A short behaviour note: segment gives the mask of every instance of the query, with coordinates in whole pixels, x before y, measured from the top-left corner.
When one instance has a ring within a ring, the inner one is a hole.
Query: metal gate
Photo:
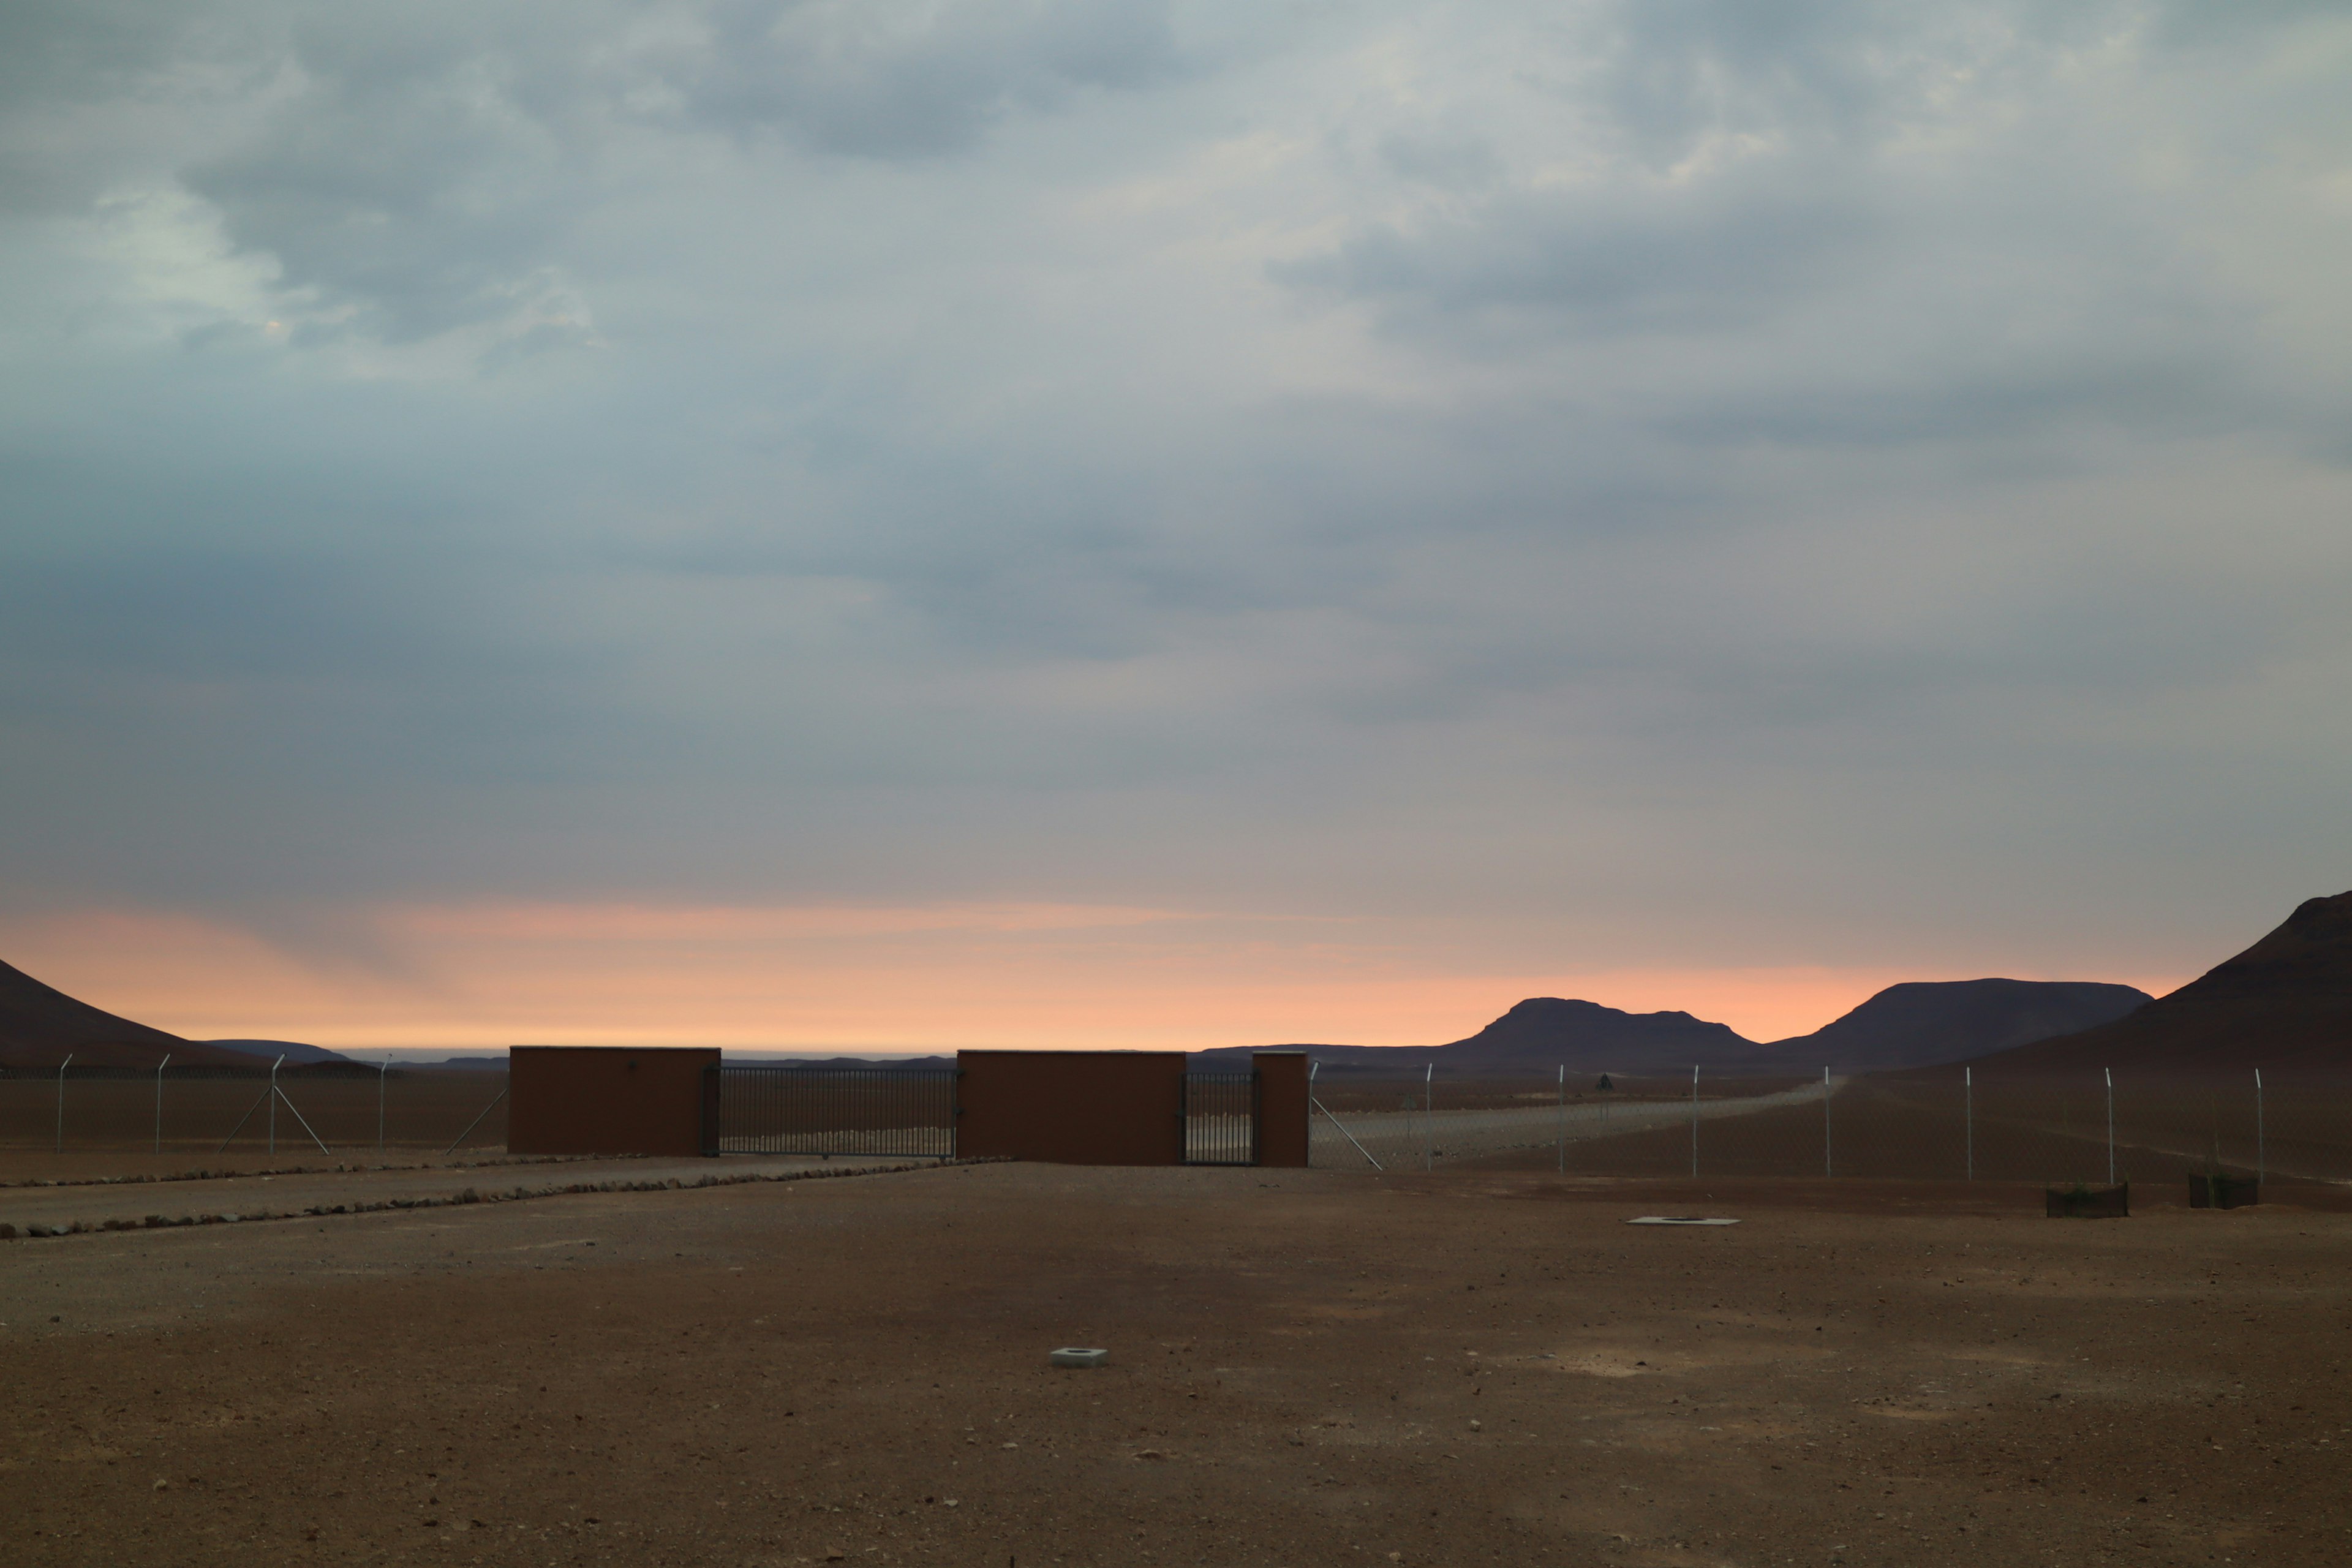
[[[1256,1162],[1257,1091],[1255,1075],[1248,1072],[1187,1072],[1183,1081],[1184,1160],[1190,1165],[1254,1165]]]
[[[717,1138],[705,1140],[712,1152],[951,1157],[955,1154],[956,1069],[952,1068],[859,1068],[724,1065],[715,1069]]]

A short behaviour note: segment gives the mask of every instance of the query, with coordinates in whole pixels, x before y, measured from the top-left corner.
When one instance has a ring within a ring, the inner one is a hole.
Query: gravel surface
[[[2289,1205],[2085,1223],[2038,1218],[2029,1188],[1858,1182],[1643,1183],[1512,1174],[1081,1169],[998,1163],[821,1181],[637,1193],[0,1243],[0,1562],[14,1564],[494,1563],[1384,1564],[2338,1564],[2352,1555],[2342,1456],[2352,1442],[2352,1215]],[[1732,1228],[1641,1228],[1621,1222],[1654,1212],[1731,1214]],[[1102,1369],[1053,1370],[1046,1353],[1065,1344],[1108,1348]]]

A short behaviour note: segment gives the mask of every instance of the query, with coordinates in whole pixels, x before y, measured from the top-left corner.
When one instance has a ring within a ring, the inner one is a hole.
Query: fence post
[[[1973,1182],[1973,1116],[1972,1068],[1964,1068],[1964,1121],[1966,1150],[1966,1166],[1967,1179]]]
[[[1822,1070],[1822,1095],[1824,1138],[1824,1177],[1833,1176],[1832,1108],[1831,1110],[1831,1068],[1825,1065]]]
[[[1425,1066],[1424,1118],[1424,1172],[1433,1171],[1433,1062]]]
[[[1556,1140],[1559,1173],[1565,1173],[1565,1064],[1560,1064],[1559,1070],[1559,1079]]]
[[[2261,1071],[2258,1068],[2253,1069],[2256,1098],[2258,1183],[2266,1179],[2266,1146],[2264,1135],[2263,1090]]]
[[[2116,1184],[2114,1091],[2111,1068],[2102,1069],[2105,1076],[2107,1121],[2107,1184],[2111,1186]]]
[[[277,1087],[278,1068],[282,1063],[284,1057],[282,1052],[274,1062],[270,1070],[268,1097],[268,1151],[270,1157],[275,1158],[275,1117],[278,1091]]]
[[[1696,1179],[1699,1173],[1699,1110],[1698,1084],[1700,1067],[1695,1063],[1692,1077],[1691,1112],[1691,1174]]]
[[[58,1079],[56,1129],[56,1152],[61,1156],[64,1113],[66,1072],[75,1053],[68,1052],[60,1065]]]
[[[385,1082],[390,1063],[389,1058],[384,1058],[379,1068],[379,1110],[378,1146],[380,1157],[383,1152],[385,1148]]]
[[[173,1054],[167,1052],[159,1064],[156,1076],[154,1116],[154,1152],[160,1156],[160,1141],[163,1103],[163,1073]]]

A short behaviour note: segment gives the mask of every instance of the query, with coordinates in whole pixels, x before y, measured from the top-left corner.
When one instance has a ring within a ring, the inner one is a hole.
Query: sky
[[[2352,13],[2340,4],[1841,0],[17,0],[0,31],[0,957],[88,1000],[178,1033],[361,1046],[669,1042],[874,1049],[1451,1040],[1533,994],[1696,1013],[1764,1039],[1810,1031],[1888,983],[1997,974],[2178,985],[2352,877]]]

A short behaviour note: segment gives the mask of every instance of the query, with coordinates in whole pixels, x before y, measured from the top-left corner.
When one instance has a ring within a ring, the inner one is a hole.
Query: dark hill
[[[191,1041],[110,1014],[51,988],[12,966],[0,962],[0,1067],[20,1069],[55,1068],[70,1051],[77,1067],[154,1067],[168,1051],[177,1065],[250,1066],[253,1058],[236,1052]]]
[[[1817,1032],[1762,1047],[1742,1065],[1817,1068],[1824,1066],[1849,1072],[1897,1069],[1955,1062],[2112,1022],[2152,1001],[2148,994],[2131,986],[2102,983],[2034,982],[1994,978],[1960,982],[1901,984],[1886,988]]]
[[[260,1039],[217,1039],[194,1043],[242,1053],[266,1063],[282,1055],[288,1064],[297,1066],[351,1062],[352,1058],[327,1048],[303,1043]]]
[[[1753,1052],[1758,1047],[1723,1025],[1703,1021],[1681,1011],[1633,1014],[1586,1001],[1543,997],[1523,1000],[1472,1037],[1436,1047],[1378,1047],[1318,1045],[1259,1048],[1307,1049],[1328,1070],[1375,1070],[1414,1074],[1431,1063],[1442,1073],[1534,1072],[1566,1065],[1576,1070],[1640,1074],[1686,1070],[1695,1063],[1721,1062]],[[1225,1047],[1196,1054],[1205,1059],[1246,1058],[1251,1047]]]
[[[1523,1000],[1473,1036],[1437,1048],[1450,1057],[1516,1068],[1566,1064],[1633,1073],[1675,1069],[1753,1052],[1755,1045],[1723,1024],[1704,1021],[1682,1011],[1633,1014],[1586,1001],[1543,997]]]
[[[2124,984],[1989,980],[1904,984],[1885,989],[1820,1031],[1767,1045],[1750,1041],[1729,1028],[1678,1011],[1633,1014],[1581,1000],[1525,999],[1470,1037],[1434,1047],[1295,1046],[1269,1048],[1307,1049],[1328,1069],[1417,1073],[1426,1063],[1447,1074],[1546,1072],[1559,1064],[1575,1070],[1643,1075],[1685,1072],[1695,1064],[1720,1072],[1750,1073],[1886,1070],[1951,1062],[2108,1022],[2150,1003],[2147,994]],[[1247,1058],[1248,1047],[1197,1053],[1206,1059]]]
[[[2087,1030],[1996,1053],[1975,1063],[1991,1072],[2079,1071],[2108,1068],[2158,1068],[2168,1072],[2241,1074],[2252,1068],[2352,1069],[2352,891],[2304,902],[2278,929],[2198,979],[2119,1020]]]

